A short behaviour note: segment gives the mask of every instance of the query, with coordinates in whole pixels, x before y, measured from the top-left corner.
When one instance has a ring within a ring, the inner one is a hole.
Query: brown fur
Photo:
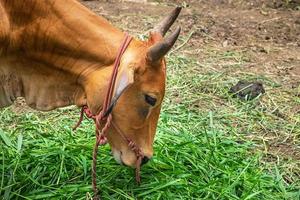
[[[15,99],[20,96],[24,97],[28,105],[35,109],[45,111],[73,104],[79,106],[88,105],[94,114],[98,113],[102,105],[115,56],[124,36],[122,32],[108,23],[104,18],[97,16],[75,0],[50,0],[46,1],[36,0],[21,1],[17,0],[0,0],[0,108],[12,104]],[[165,90],[165,68],[163,60],[155,64],[147,62],[146,54],[150,46],[162,38],[153,34],[147,42],[133,40],[123,56],[120,67],[120,73],[128,78],[128,84],[132,84],[122,95],[113,111],[113,119],[124,132],[137,143],[148,157],[152,157],[153,151],[152,146],[162,101]],[[119,151],[122,162],[132,167],[136,160],[134,153],[129,149],[125,141],[112,129],[108,135],[108,139],[113,151]],[[147,104],[144,99],[144,94],[150,94],[158,99],[154,107]]]

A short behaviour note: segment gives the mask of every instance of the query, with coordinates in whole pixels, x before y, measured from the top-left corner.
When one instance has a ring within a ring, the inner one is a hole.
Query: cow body
[[[21,96],[25,97],[27,104],[35,109],[42,110],[50,110],[59,107],[70,105],[75,103],[79,106],[86,104],[86,99],[84,99],[87,95],[85,90],[86,84],[98,85],[98,95],[97,100],[101,102],[100,93],[105,89],[100,86],[106,86],[105,81],[107,80],[109,73],[105,73],[97,72],[101,69],[112,64],[117,50],[121,42],[123,35],[121,31],[113,27],[104,19],[92,13],[75,1],[67,0],[63,2],[54,0],[46,1],[29,1],[1,1],[0,6],[1,21],[0,28],[0,75],[0,107],[10,105],[16,97]],[[87,76],[93,76],[97,77],[96,82],[86,83]],[[94,111],[99,109],[100,104],[98,103]]]
[[[24,97],[28,105],[35,109],[45,111],[74,104],[80,107],[87,105],[93,114],[99,113],[107,89],[115,58],[124,37],[124,33],[110,24],[104,18],[97,16],[75,0],[28,0],[24,1],[16,0],[0,0],[0,107],[10,106],[17,97]],[[113,121],[121,128],[123,132],[137,144],[149,159],[153,153],[153,141],[161,106],[165,91],[165,63],[163,57],[172,46],[179,35],[180,29],[167,38],[162,37],[181,11],[177,9],[173,14],[173,19],[169,18],[163,21],[162,25],[158,25],[158,31],[151,34],[148,41],[141,41],[133,39],[123,55],[121,61],[115,90],[119,91],[121,87],[123,93],[113,111]],[[126,142],[117,134],[115,129],[111,129],[107,136],[115,158],[119,162],[133,167],[137,158]],[[155,103],[149,102],[149,98],[155,99]]]

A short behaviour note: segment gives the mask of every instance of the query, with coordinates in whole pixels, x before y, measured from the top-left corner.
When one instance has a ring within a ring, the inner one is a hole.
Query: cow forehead
[[[122,57],[122,64],[127,66],[128,67],[135,69],[138,67],[145,65],[145,63],[147,48],[143,45],[141,45],[141,43],[136,44],[135,40],[131,42],[134,43],[128,48]]]
[[[121,62],[121,67],[129,71],[135,71],[134,76],[135,84],[138,84],[140,89],[144,92],[148,92],[152,93],[163,94],[165,89],[165,81],[166,77],[165,70],[165,64],[164,60],[158,63],[149,63],[146,58],[147,52],[149,48],[149,43],[137,40],[133,40],[129,47],[123,55]]]

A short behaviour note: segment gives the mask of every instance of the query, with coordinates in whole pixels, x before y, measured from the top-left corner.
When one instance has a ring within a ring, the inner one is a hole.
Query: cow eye
[[[156,103],[157,99],[148,95],[145,95],[145,101],[152,106],[154,106]]]

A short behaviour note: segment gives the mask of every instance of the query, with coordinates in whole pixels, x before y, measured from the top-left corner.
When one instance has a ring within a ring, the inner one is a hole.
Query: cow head
[[[177,39],[181,28],[177,28],[173,33],[165,37],[164,36],[177,17],[180,12],[181,8],[177,8],[168,16],[151,32],[148,41],[143,41],[133,40],[124,54],[122,58],[115,88],[115,94],[113,102],[115,105],[112,112],[113,118],[113,122],[121,129],[124,134],[138,145],[145,155],[142,163],[146,163],[153,155],[153,142],[163,99],[165,92],[166,70],[166,65],[164,57],[174,44]],[[117,162],[134,167],[137,158],[134,152],[129,147],[127,142],[120,136],[113,126],[107,134],[108,141],[111,146],[114,158]]]

